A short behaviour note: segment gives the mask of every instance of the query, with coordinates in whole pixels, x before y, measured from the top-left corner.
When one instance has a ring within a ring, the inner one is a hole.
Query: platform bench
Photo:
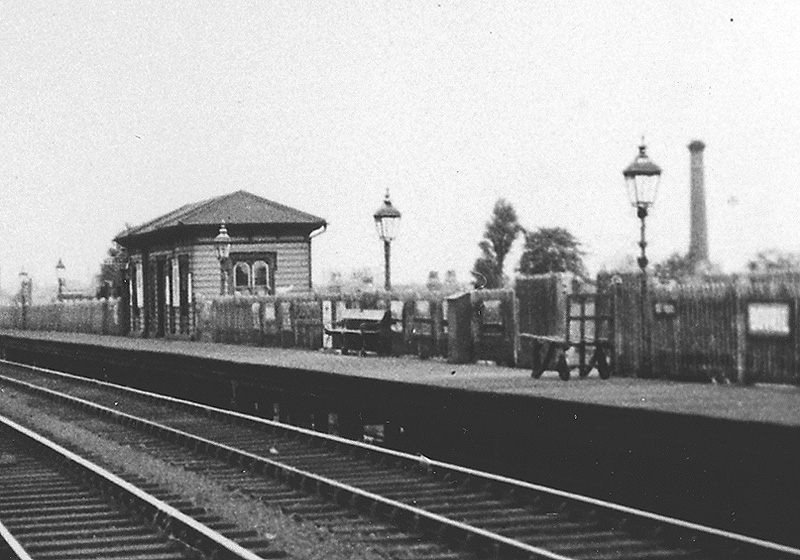
[[[601,379],[608,379],[611,374],[611,368],[608,360],[611,350],[610,342],[600,340],[590,343],[569,342],[560,338],[523,333],[519,333],[520,338],[532,340],[532,377],[537,379],[547,370],[554,370],[558,372],[560,379],[567,381],[570,377],[570,368],[566,358],[566,353],[571,347],[586,346],[594,346],[592,357],[585,369],[579,373],[583,378],[593,367],[597,367]]]
[[[326,334],[332,336],[332,348],[340,350],[344,356],[352,351],[358,352],[361,356],[365,356],[369,351],[382,355],[390,355],[392,348],[392,336],[391,329],[392,319],[390,310],[365,310],[349,309],[344,311],[341,318],[330,327],[324,328]]]

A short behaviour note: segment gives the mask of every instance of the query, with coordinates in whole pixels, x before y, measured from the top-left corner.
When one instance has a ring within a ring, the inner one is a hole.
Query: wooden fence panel
[[[660,377],[695,380],[720,379],[737,379],[737,295],[734,283],[718,283],[654,286],[653,300],[654,314],[652,326],[653,353],[655,372]]]
[[[642,313],[641,276],[637,273],[616,275],[612,283],[615,294],[613,320],[615,330],[614,337],[615,370],[614,374],[618,376],[637,376],[642,369],[644,362]],[[646,327],[652,326],[652,317],[651,306],[645,301],[645,315]]]
[[[800,380],[797,369],[800,364],[800,335],[797,322],[800,305],[800,283],[776,279],[765,279],[761,281],[752,282],[744,288],[742,310],[745,317],[744,325],[746,329],[745,338],[747,346],[745,360],[746,378],[748,382],[780,383],[797,384]],[[752,306],[766,303],[786,310],[785,331],[774,329],[775,333],[761,332],[756,317],[750,317]]]
[[[322,312],[322,302],[318,300],[295,300],[292,310],[294,317],[295,340],[298,347],[316,350],[322,347],[323,339]]]
[[[93,300],[58,302],[26,306],[24,310],[18,305],[0,308],[0,327],[30,330],[77,332],[91,334],[122,335],[124,329],[119,317],[120,307],[116,299]]]

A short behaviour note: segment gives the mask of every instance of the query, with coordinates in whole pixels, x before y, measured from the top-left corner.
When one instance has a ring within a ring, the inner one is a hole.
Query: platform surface
[[[232,362],[316,371],[348,376],[358,376],[463,389],[479,392],[510,394],[627,408],[636,408],[680,414],[706,416],[748,422],[759,422],[800,427],[800,386],[758,384],[750,386],[705,384],[620,377],[602,381],[594,370],[587,378],[579,378],[575,373],[569,381],[562,381],[555,372],[546,372],[540,379],[533,379],[528,369],[503,367],[492,364],[450,364],[442,360],[420,360],[414,357],[343,356],[331,350],[319,351],[157,339],[143,339],[73,333],[0,330],[0,336],[71,343],[121,349],[188,355]]]

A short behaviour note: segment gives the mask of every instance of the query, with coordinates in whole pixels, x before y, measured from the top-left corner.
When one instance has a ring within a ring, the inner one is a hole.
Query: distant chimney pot
[[[688,146],[690,152],[701,152],[703,151],[705,147],[705,143],[704,143],[700,140],[693,140]]]

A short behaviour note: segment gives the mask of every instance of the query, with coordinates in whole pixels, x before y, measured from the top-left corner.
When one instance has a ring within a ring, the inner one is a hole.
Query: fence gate
[[[613,336],[613,317],[610,296],[606,294],[586,293],[572,293],[568,296],[567,317],[567,344],[574,349],[578,356],[578,370],[581,377],[588,375],[593,368],[597,367],[600,376],[605,379],[610,376],[612,368],[610,363],[613,352],[612,344]]]

